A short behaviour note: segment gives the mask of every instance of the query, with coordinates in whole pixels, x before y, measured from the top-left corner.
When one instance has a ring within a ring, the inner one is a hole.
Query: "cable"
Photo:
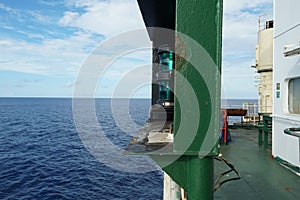
[[[215,182],[215,185],[214,192],[220,188],[224,183],[232,181],[241,179],[241,177],[239,173],[231,163],[230,163],[222,157],[213,157],[217,160],[222,162],[222,161],[231,169],[229,170],[224,172],[218,176]],[[222,177],[227,174],[233,171],[238,176],[236,177],[227,179],[222,181],[218,184],[217,184]]]

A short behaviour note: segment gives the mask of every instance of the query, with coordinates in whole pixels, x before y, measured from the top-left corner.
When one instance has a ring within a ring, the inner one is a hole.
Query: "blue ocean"
[[[163,181],[163,173],[158,169],[143,173],[137,173],[121,171],[102,163],[91,154],[84,146],[76,130],[72,113],[72,99],[52,98],[0,98],[0,199],[122,199],[162,199]],[[111,120],[112,116],[110,99],[95,99],[95,105],[96,111],[99,121],[111,140],[121,149],[125,149],[132,136],[125,133]],[[135,99],[130,102],[130,112],[132,120],[136,122],[136,124],[143,125],[149,115],[150,100],[144,99]],[[154,164],[149,161],[149,165]],[[134,132],[138,130],[131,130]]]
[[[0,199],[110,199],[163,199],[163,172],[146,156],[130,158],[136,163],[128,162],[118,162],[118,157],[113,164],[98,158],[84,145],[76,127],[72,105],[72,99],[68,98],[0,98]],[[107,138],[111,141],[111,145],[119,148],[120,152],[124,151],[132,137],[145,122],[149,115],[150,99],[131,99],[128,107],[129,112],[124,112],[118,115],[118,118],[126,118],[126,113],[137,126],[128,126],[125,120],[125,131],[124,125],[116,124],[113,114],[111,99],[95,99],[95,111],[98,122],[101,126]],[[96,145],[101,151],[106,152],[104,158],[109,158],[114,156],[105,143]],[[222,103],[228,105],[242,104],[246,100],[229,100]],[[93,132],[92,126],[84,123],[86,132]],[[150,171],[142,171],[138,170],[139,165],[143,170],[147,165],[152,166]],[[83,106],[80,112],[84,116],[89,113]],[[119,112],[126,108],[117,102]],[[118,156],[127,159],[126,155],[116,155]]]

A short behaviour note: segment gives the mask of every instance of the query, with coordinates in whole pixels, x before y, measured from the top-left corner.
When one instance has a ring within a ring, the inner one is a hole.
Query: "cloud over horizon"
[[[262,20],[269,20],[273,19],[273,0],[228,0],[224,1],[223,30],[223,62],[222,71],[223,85],[225,89],[224,98],[257,98],[257,92],[255,76],[255,70],[251,66],[255,64],[255,50],[257,42],[258,22],[259,17],[263,15]]]
[[[72,85],[82,64],[92,50],[103,41],[108,38],[126,31],[144,27],[143,21],[136,0],[113,0],[109,1],[97,0],[70,0],[49,2],[40,0],[31,2],[27,10],[19,5],[11,3],[0,3],[0,15],[6,15],[5,19],[0,22],[1,27],[0,40],[0,70],[19,73],[34,74],[31,76],[44,76],[54,80],[58,77],[62,79],[59,87],[68,86],[69,91],[67,95],[71,94]],[[225,0],[224,4],[223,41],[223,82],[226,92],[226,96],[231,98],[246,97],[255,97],[256,93],[254,71],[250,66],[254,64],[255,49],[258,27],[257,20],[260,15],[267,14],[272,18],[272,0]],[[135,63],[139,59],[150,54],[144,53],[140,55],[133,55],[119,62],[120,65],[124,64],[130,68],[130,63]],[[122,75],[117,67],[107,74],[112,77]],[[242,88],[232,88],[232,85],[243,85],[250,88],[247,92]],[[148,63],[151,59],[142,59],[136,63],[144,62]],[[62,95],[62,92],[57,92],[57,95]]]

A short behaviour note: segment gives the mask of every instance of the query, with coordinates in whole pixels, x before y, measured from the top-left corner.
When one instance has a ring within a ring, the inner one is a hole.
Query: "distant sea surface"
[[[221,108],[235,108],[239,109],[242,108],[243,104],[245,103],[245,104],[249,103],[250,104],[254,104],[258,105],[258,100],[256,99],[222,99],[221,104]],[[239,122],[241,121],[241,117],[237,116],[231,116],[229,117],[228,118],[228,122],[231,126],[234,122]],[[257,109],[256,107],[255,114],[257,114],[258,110],[257,111],[258,107]]]
[[[76,131],[72,114],[72,99],[40,98],[0,98],[0,199],[92,199],[162,199],[163,181],[163,173],[159,170],[141,174],[122,172],[111,168],[101,163],[90,154],[83,145]],[[131,137],[123,133],[115,124],[108,120],[103,120],[105,116],[109,120],[111,113],[110,99],[96,99],[96,105],[97,113],[101,118],[102,127],[113,133],[110,140],[116,140],[120,148],[125,148],[130,141]],[[142,125],[147,120],[150,104],[150,100],[144,99],[131,100],[130,106],[135,105],[134,109],[131,109],[132,118],[138,124]]]
[[[258,104],[258,100],[256,99],[222,99],[221,104],[222,104],[221,107],[223,107],[240,108],[242,107],[243,103],[253,103]]]
[[[77,133],[72,113],[72,99],[56,98],[0,98],[0,199],[98,199],[163,199],[163,173],[159,170],[143,173],[130,173],[116,170],[100,162],[86,149]],[[112,121],[111,99],[95,99],[96,112],[99,122],[108,134],[111,141],[121,149],[125,149],[132,136],[125,133]],[[132,120],[141,127],[149,117],[150,99],[132,99],[130,103],[130,112]],[[240,105],[248,100],[226,100],[223,104]]]

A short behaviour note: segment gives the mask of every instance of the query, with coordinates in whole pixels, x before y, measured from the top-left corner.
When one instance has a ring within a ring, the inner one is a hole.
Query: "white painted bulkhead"
[[[272,113],[272,109],[273,101],[272,103],[273,85],[273,71],[272,73],[273,65],[273,28],[266,25],[271,21],[265,21],[263,29],[259,30],[258,35],[258,43],[256,47],[256,60],[255,67],[260,75],[256,78],[259,79],[259,84],[257,85],[258,91],[258,106],[259,104],[258,111],[260,113]]]
[[[300,127],[300,113],[296,114],[291,111],[289,100],[289,93],[292,93],[289,89],[289,82],[295,78],[300,77],[300,54],[286,57],[283,55],[286,50],[285,47],[293,45],[299,45],[300,35],[300,11],[299,13],[300,4],[300,0],[274,0],[274,53],[273,80],[273,116],[272,139],[272,150],[273,156],[283,159],[296,166],[300,166],[299,156],[299,138],[297,137],[288,135],[284,133],[284,129],[289,128],[295,128]],[[300,103],[297,100],[296,102],[300,107]]]

